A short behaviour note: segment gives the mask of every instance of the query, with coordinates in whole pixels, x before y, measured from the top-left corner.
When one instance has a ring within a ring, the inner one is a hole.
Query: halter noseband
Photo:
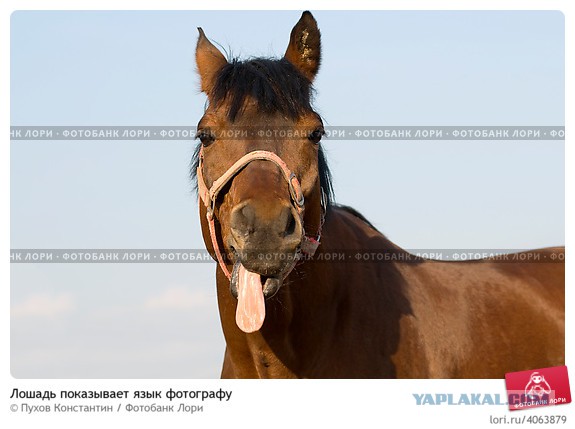
[[[206,214],[212,243],[217,260],[222,270],[228,279],[231,279],[231,275],[224,261],[217,239],[215,227],[215,217],[214,212],[218,195],[222,188],[240,171],[248,164],[255,160],[266,160],[275,163],[280,169],[284,178],[288,184],[292,204],[299,216],[302,226],[302,241],[300,245],[299,252],[311,258],[315,253],[320,243],[321,235],[327,204],[327,199],[323,189],[321,189],[321,215],[320,222],[316,236],[307,236],[303,230],[304,220],[305,201],[301,185],[295,174],[289,169],[284,161],[276,154],[270,151],[258,150],[247,153],[238,160],[215,181],[209,190],[204,180],[203,173],[203,146],[199,154],[199,161],[197,169],[198,193],[206,208]],[[294,262],[284,277],[288,275],[296,264],[298,258],[294,258]]]

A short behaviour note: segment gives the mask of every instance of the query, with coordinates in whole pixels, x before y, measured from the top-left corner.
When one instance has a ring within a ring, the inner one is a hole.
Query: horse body
[[[490,259],[466,262],[443,262],[415,258],[387,239],[354,210],[332,204],[330,176],[320,144],[323,128],[321,117],[311,109],[311,85],[320,65],[320,35],[315,19],[307,11],[293,29],[285,55],[281,60],[255,59],[229,62],[201,31],[195,55],[203,91],[208,95],[208,107],[198,126],[199,143],[192,172],[197,176],[203,237],[207,248],[217,261],[217,297],[226,346],[222,377],[237,378],[499,378],[508,372],[559,365],[564,363],[564,263],[551,260],[552,249],[529,252],[530,258],[507,262]],[[370,252],[386,256],[383,262],[369,260]],[[230,138],[239,127],[249,132],[238,138]]]
[[[326,219],[325,232],[321,248],[324,253],[343,249],[349,254],[387,251],[390,256],[388,262],[358,261],[338,263],[307,262],[298,267],[288,285],[267,302],[266,322],[258,333],[246,334],[240,331],[234,322],[234,299],[229,292],[229,281],[219,272],[217,284],[221,318],[227,345],[222,377],[229,378],[503,378],[506,372],[564,364],[564,264],[538,262],[524,263],[491,261],[449,262],[418,260],[396,246],[360,218],[341,208],[333,207]],[[556,254],[560,248],[529,252],[534,256]]]

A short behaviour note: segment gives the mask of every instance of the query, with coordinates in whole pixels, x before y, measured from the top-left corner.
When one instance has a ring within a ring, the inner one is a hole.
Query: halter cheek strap
[[[231,275],[224,261],[223,256],[219,247],[216,232],[214,211],[218,195],[222,188],[240,171],[248,164],[255,160],[266,160],[275,163],[280,169],[284,178],[288,184],[292,203],[303,226],[304,208],[305,201],[301,185],[295,174],[289,169],[284,161],[274,152],[259,150],[250,152],[243,156],[230,167],[223,175],[213,182],[211,188],[207,188],[203,175],[203,146],[200,150],[197,172],[198,186],[198,192],[201,199],[206,208],[206,214],[212,243],[217,260],[222,270],[228,279],[231,279]],[[325,210],[327,203],[323,189],[321,189],[321,204],[322,210],[319,228],[316,237],[306,236],[302,229],[302,240],[299,251],[309,258],[314,255],[320,243],[322,226],[323,226]],[[295,260],[290,269],[285,273],[286,277],[298,261]]]

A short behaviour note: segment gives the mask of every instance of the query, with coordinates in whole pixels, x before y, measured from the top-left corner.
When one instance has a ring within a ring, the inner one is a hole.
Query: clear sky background
[[[552,12],[338,12],[314,11],[323,36],[323,62],[316,84],[316,106],[328,125],[400,125],[555,126],[564,124],[564,29],[562,13]],[[200,92],[193,59],[198,27],[236,56],[280,56],[285,51],[290,31],[302,12],[17,12],[11,16],[11,125],[195,125],[203,113],[205,98]],[[215,298],[214,263],[193,264],[11,264],[11,370],[17,378],[218,378],[224,349]],[[396,244],[408,249],[532,248],[564,244],[564,143],[556,141],[325,141],[324,145],[333,174],[337,201],[357,208]],[[11,248],[149,248],[202,249],[196,198],[187,172],[195,141],[13,141],[11,145]]]

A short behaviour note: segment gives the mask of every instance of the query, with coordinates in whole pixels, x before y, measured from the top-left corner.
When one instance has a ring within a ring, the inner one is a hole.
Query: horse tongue
[[[237,286],[238,292],[238,300],[236,314],[236,323],[241,330],[247,333],[251,333],[260,329],[263,324],[265,317],[265,304],[263,292],[263,288],[260,275],[249,271],[240,263],[238,274]]]

